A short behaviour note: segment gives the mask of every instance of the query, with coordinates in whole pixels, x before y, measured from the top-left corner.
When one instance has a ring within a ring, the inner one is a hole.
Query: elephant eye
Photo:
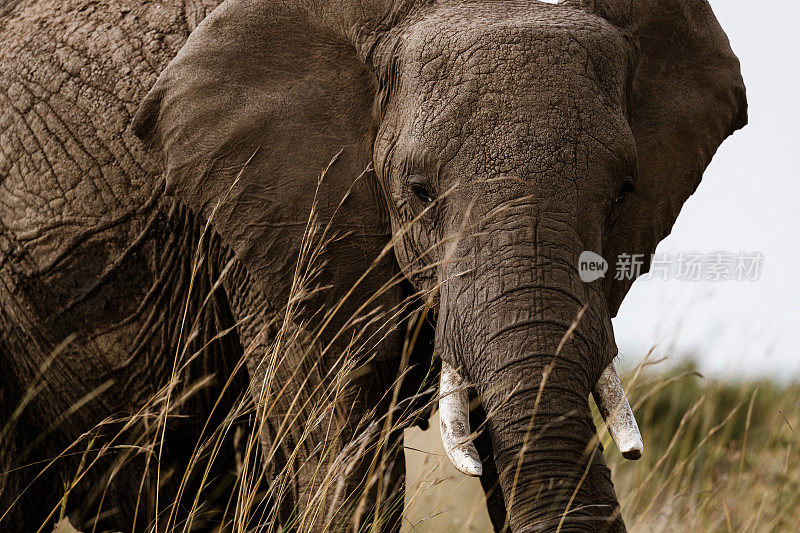
[[[409,184],[410,190],[414,196],[426,206],[433,202],[434,194],[433,194],[426,178],[422,176],[417,175],[410,177]]]
[[[615,199],[615,204],[620,204],[624,202],[629,195],[633,190],[633,184],[632,179],[628,178],[623,185],[619,191]]]

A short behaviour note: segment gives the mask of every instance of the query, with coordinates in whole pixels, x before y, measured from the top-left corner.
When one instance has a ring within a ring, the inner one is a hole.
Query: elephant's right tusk
[[[595,387],[593,393],[596,403],[613,439],[625,459],[636,460],[641,457],[643,450],[643,443],[637,423],[612,362],[603,372]]]
[[[448,457],[457,470],[467,475],[479,477],[482,473],[482,465],[476,447],[470,439],[469,408],[469,398],[464,382],[452,366],[442,359],[442,366],[440,382],[439,415],[442,441]]]

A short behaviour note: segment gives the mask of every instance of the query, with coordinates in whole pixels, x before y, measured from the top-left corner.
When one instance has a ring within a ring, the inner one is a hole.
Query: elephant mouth
[[[468,476],[481,476],[483,469],[478,452],[473,442],[475,435],[470,431],[469,412],[469,401],[467,383],[449,363],[442,361],[439,405],[441,438],[448,457],[456,469]],[[631,460],[638,460],[643,454],[643,441],[635,418],[615,368],[613,362],[606,367],[594,387],[592,394],[613,440],[624,458]]]

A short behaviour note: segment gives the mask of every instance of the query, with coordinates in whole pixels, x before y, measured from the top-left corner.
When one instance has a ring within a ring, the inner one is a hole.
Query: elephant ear
[[[360,59],[346,32],[358,23],[354,14],[364,17],[364,9],[323,6],[324,13],[316,13],[288,2],[226,0],[198,26],[174,60],[166,67],[140,107],[133,123],[133,131],[162,157],[167,192],[209,222],[249,272],[252,281],[277,308],[286,304],[313,205],[320,225],[330,225],[327,237],[337,237],[327,246],[317,284],[335,286],[324,298],[338,301],[380,254],[391,235],[369,174],[376,123],[372,113],[376,89],[375,75]],[[350,300],[352,309],[369,297],[397,269],[393,261],[386,260],[362,281]],[[400,290],[395,288],[375,304],[394,305]]]
[[[747,107],[745,89],[738,60],[731,49],[729,41],[706,0],[584,0],[583,5],[622,29],[631,39],[639,54],[632,80],[629,120],[637,145],[638,165],[634,188],[627,200],[624,212],[614,230],[605,254],[614,268],[619,258],[629,254],[643,254],[646,259],[643,273],[649,270],[650,259],[658,243],[669,234],[684,203],[697,188],[705,170],[719,146],[727,137],[747,124]],[[634,279],[617,280],[611,275],[606,280],[607,299],[612,315],[616,314]]]

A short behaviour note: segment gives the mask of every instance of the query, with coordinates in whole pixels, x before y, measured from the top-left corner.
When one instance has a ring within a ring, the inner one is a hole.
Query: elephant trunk
[[[528,352],[518,361],[499,371],[475,379],[488,385],[479,387],[484,409],[489,413],[488,426],[502,491],[508,507],[508,520],[513,531],[552,530],[561,526],[562,531],[600,531],[614,522],[618,504],[588,407],[589,382],[578,367],[585,351],[577,347],[581,342],[573,340],[565,342],[557,356],[554,350]],[[529,332],[525,335],[559,337],[549,326],[539,333]],[[504,352],[510,348],[502,348],[503,342],[497,347]]]
[[[571,256],[543,258],[536,250],[518,246],[495,251],[488,242],[485,250],[496,260],[488,259],[468,273],[453,260],[442,285],[437,348],[443,359],[441,410],[443,443],[456,467],[467,474],[480,475],[481,467],[474,447],[469,441],[467,383],[474,384],[488,416],[487,425],[512,531],[556,530],[571,531],[624,530],[614,490],[589,411],[588,396],[594,391],[608,420],[632,421],[628,404],[621,393],[613,366],[607,368],[616,351],[600,291],[580,282]],[[632,454],[642,451],[634,421],[612,432]]]

